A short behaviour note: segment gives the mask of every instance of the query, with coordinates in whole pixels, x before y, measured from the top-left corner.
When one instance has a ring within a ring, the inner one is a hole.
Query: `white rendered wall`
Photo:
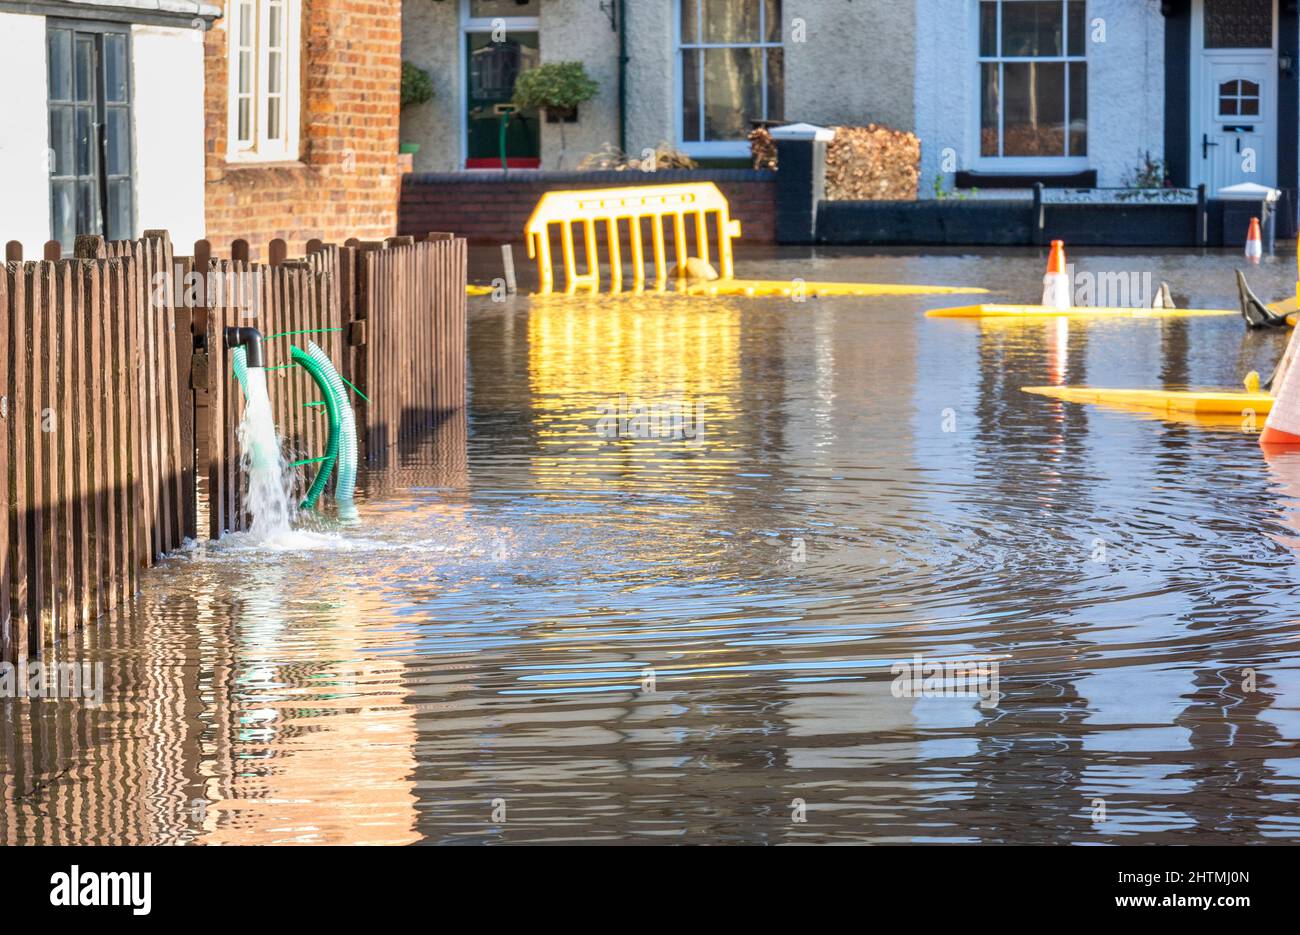
[[[25,257],[40,259],[44,242],[50,239],[50,207],[48,159],[48,114],[46,88],[46,24],[44,16],[0,13],[0,87],[7,89],[0,127],[0,242],[17,240],[23,243]]]
[[[132,40],[136,235],[147,229],[167,229],[179,253],[189,254],[194,241],[205,237],[204,84],[204,57],[201,31],[196,29],[136,25],[132,29]]]

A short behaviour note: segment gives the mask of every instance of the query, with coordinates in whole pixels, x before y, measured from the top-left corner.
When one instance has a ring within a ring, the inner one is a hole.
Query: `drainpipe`
[[[230,348],[245,347],[246,363],[249,368],[265,368],[265,362],[262,335],[258,329],[249,327],[225,327],[224,332],[225,347]]]
[[[618,99],[619,121],[619,151],[626,153],[626,73],[628,58],[626,47],[626,35],[625,22],[626,0],[617,0],[618,38]]]

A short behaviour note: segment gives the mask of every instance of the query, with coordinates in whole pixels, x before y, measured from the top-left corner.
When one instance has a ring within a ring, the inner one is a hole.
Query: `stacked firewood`
[[[829,200],[916,200],[920,170],[920,140],[916,135],[873,124],[862,127],[835,127],[835,137],[827,147],[826,196]],[[776,147],[766,129],[756,129],[750,137],[755,169],[777,169]]]

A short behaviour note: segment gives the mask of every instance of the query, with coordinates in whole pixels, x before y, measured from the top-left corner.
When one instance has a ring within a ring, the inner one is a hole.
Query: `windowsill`
[[[679,141],[676,145],[679,151],[693,158],[745,158],[751,156],[751,146],[747,140],[735,141],[683,142]]]
[[[279,160],[234,159],[227,157],[225,164],[229,170],[260,169],[304,169],[308,168],[307,164],[300,160],[283,159]]]
[[[996,169],[982,167],[972,170],[962,170],[955,173],[954,183],[957,188],[1014,188],[1031,187],[1039,181],[1047,187],[1096,187],[1097,170],[1085,167],[1056,165],[1044,166],[1027,166],[1022,163],[1020,167],[1000,166]]]

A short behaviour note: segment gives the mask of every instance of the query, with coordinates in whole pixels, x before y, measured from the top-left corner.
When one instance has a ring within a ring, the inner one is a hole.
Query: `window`
[[[1086,13],[1084,0],[983,0],[979,5],[979,63],[981,95],[979,156],[1005,159],[1009,157],[1050,158],[1085,157],[1087,152],[1087,114]]]
[[[684,150],[703,155],[744,155],[748,150],[747,137],[755,121],[781,121],[783,112],[784,81],[781,0],[679,0],[679,59],[681,98],[680,137]]]
[[[1239,79],[1220,83],[1218,90],[1218,116],[1258,116],[1260,112],[1260,84],[1246,79]]]
[[[129,33],[117,27],[51,25],[47,31],[47,61],[49,124],[49,160],[52,237],[70,253],[79,234],[95,234],[111,240],[131,239],[134,235],[134,209],[132,179],[130,48]]]
[[[300,46],[299,39],[301,0],[231,0],[229,7],[229,139],[228,158],[233,161],[276,161],[296,159],[298,155],[300,78]]]
[[[1234,48],[1269,49],[1273,48],[1273,0],[1205,0],[1203,16],[1204,49]]]

